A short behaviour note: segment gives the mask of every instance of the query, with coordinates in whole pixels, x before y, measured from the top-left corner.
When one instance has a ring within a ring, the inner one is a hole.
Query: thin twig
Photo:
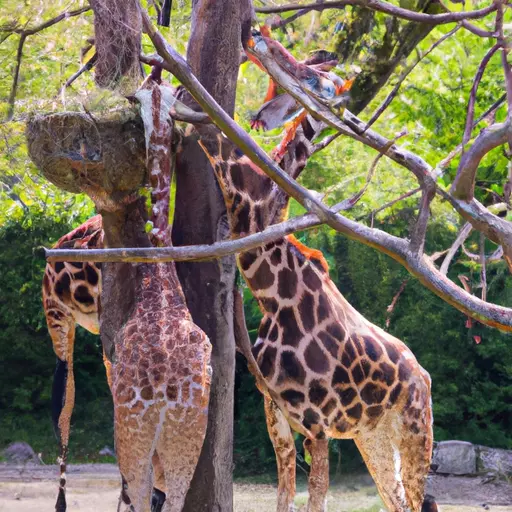
[[[505,92],[501,97],[486,110],[473,124],[472,129],[473,129],[483,120],[492,113],[496,111],[505,101],[507,96]],[[440,172],[445,169],[458,154],[462,151],[463,147],[462,142],[452,150],[444,159],[440,161],[436,168]]]
[[[395,199],[390,201],[386,203],[380,207],[358,217],[354,220],[358,221],[368,217],[373,217],[377,214],[403,200],[416,194],[421,191],[421,187],[418,187],[401,195]]]
[[[499,246],[492,254],[484,256],[486,263],[490,263],[502,260],[503,258],[503,246]],[[475,262],[480,262],[481,258],[481,254],[477,254],[470,251],[466,248],[464,244],[462,244],[462,249],[465,255],[471,260]]]
[[[508,49],[508,42],[504,35],[503,28],[503,19],[504,15],[503,8],[504,0],[498,0],[497,3],[498,8],[496,16],[496,29],[498,36],[498,42],[501,47],[502,56],[502,63],[504,71],[508,106],[507,119],[512,120],[512,71],[507,59]],[[509,139],[509,144],[511,144],[511,139]]]
[[[374,159],[367,174],[366,180],[364,186],[356,193],[349,198],[342,201],[334,206],[333,210],[338,211],[345,211],[354,207],[364,194],[368,187],[373,177],[377,165],[381,158],[385,156],[388,149],[400,138],[408,134],[405,130],[396,136],[393,140],[389,141],[388,146],[382,149],[379,153]]]
[[[12,29],[11,33],[15,33],[20,35],[20,38],[17,51],[16,64],[13,76],[13,81],[8,101],[9,106],[7,116],[7,121],[13,120],[14,112],[14,108],[19,80],[20,71],[23,54],[23,48],[28,36],[35,34],[50,27],[67,18],[77,16],[90,10],[90,6],[86,6],[72,11],[66,11],[55,17],[32,28],[27,29],[15,28]]]
[[[444,260],[440,268],[440,272],[444,275],[447,275],[448,270],[450,264],[458,249],[464,242],[470,234],[472,230],[472,226],[468,221],[460,231],[456,239],[450,248],[447,255]]]
[[[358,6],[388,14],[400,18],[407,20],[432,24],[442,24],[460,21],[466,19],[478,19],[484,17],[497,9],[495,3],[485,8],[473,11],[459,12],[454,12],[439,14],[429,14],[413,11],[396,6],[380,0],[340,0],[342,1],[319,2],[308,4],[286,4],[278,6],[264,7],[255,8],[256,13],[279,13],[306,9],[321,11],[327,9],[338,8],[342,8],[348,5]]]
[[[8,107],[7,120],[9,121],[13,119],[14,113],[14,108],[18,85],[21,65],[23,54],[23,47],[25,43],[26,39],[26,35],[22,34],[20,37],[17,51],[16,64],[14,72],[12,85],[11,90],[8,101],[9,109]]]
[[[484,72],[489,62],[492,57],[500,47],[500,43],[496,43],[486,54],[482,60],[477,70],[470,93],[468,104],[466,122],[462,142],[462,147],[464,147],[470,139],[473,126],[474,108],[478,87]]]
[[[59,90],[56,96],[57,97],[64,94],[65,89],[72,85],[74,81],[80,77],[84,72],[91,70],[96,62],[97,58],[97,53],[94,53],[94,55],[77,71],[67,80]]]
[[[485,244],[485,236],[482,232],[480,235],[480,259],[481,271],[480,273],[482,290],[481,295],[481,299],[486,302],[487,292],[487,286],[486,267]]]
[[[387,329],[390,325],[391,316],[397,303],[399,298],[404,291],[409,280],[408,278],[404,280],[403,281],[398,291],[393,298],[391,303],[387,308],[387,315],[385,323]]]
[[[430,47],[426,52],[419,56],[413,64],[406,68],[399,78],[397,83],[382,103],[377,109],[368,122],[365,128],[365,131],[375,123],[380,116],[387,108],[398,93],[401,86],[407,77],[421,61],[443,42],[460,29],[460,24],[443,36]]]

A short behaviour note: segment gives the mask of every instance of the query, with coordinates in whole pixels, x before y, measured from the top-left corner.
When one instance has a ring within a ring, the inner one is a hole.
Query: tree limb
[[[497,43],[486,53],[479,66],[473,82],[468,103],[466,122],[463,136],[462,145],[464,147],[470,139],[473,126],[474,110],[476,99],[477,90],[486,67],[492,57],[500,48],[499,42]]]
[[[14,107],[16,96],[23,53],[23,48],[28,36],[35,34],[50,27],[67,18],[77,16],[90,10],[90,6],[86,6],[72,11],[66,11],[55,17],[32,28],[28,29],[13,28],[10,33],[15,33],[20,35],[17,53],[15,71],[14,69],[13,81],[8,101],[9,109],[8,107],[7,121],[12,120],[14,113]]]
[[[470,19],[478,19],[484,17],[490,13],[496,11],[497,7],[494,3],[488,7],[473,11],[457,12],[452,12],[441,14],[429,14],[412,11],[402,8],[380,0],[342,0],[340,1],[319,2],[308,4],[286,4],[278,6],[264,7],[255,8],[256,13],[278,13],[299,10],[321,10],[344,7],[348,5],[358,6],[385,13],[406,20],[431,24],[442,24],[460,21]]]
[[[508,121],[500,124],[495,124],[484,130],[478,135],[471,147],[463,156],[461,159],[457,173],[450,190],[450,193],[453,198],[466,201],[470,201],[474,196],[474,190],[476,175],[480,162],[485,155],[494,148],[506,143],[512,138],[512,121]]]

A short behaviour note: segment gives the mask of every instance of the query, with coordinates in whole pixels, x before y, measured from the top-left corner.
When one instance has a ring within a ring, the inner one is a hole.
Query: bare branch
[[[460,231],[456,239],[448,251],[448,253],[443,262],[440,268],[440,272],[444,275],[448,273],[449,266],[459,247],[463,244],[470,234],[472,230],[472,225],[468,222],[466,222],[463,227]]]
[[[45,249],[46,259],[51,262],[60,261],[129,262],[149,263],[156,262],[183,261],[196,261],[209,260],[226,256],[239,252],[247,251],[272,242],[292,233],[320,225],[321,223],[315,215],[307,214],[269,227],[262,232],[234,240],[218,242],[210,245],[203,245],[157,248],[109,249],[68,250],[62,249]]]
[[[473,124],[472,129],[473,129],[483,120],[492,113],[496,111],[504,102],[506,99],[506,92],[482,114]],[[463,149],[462,142],[448,154],[436,167],[439,171],[444,170],[451,162]]]
[[[464,147],[470,139],[473,126],[474,111],[474,107],[476,100],[476,96],[478,88],[480,82],[486,67],[493,55],[500,49],[500,45],[497,42],[486,54],[482,60],[477,70],[470,93],[468,104],[466,122],[463,136],[462,145]]]
[[[20,71],[23,54],[23,47],[25,43],[26,39],[26,35],[22,34],[20,37],[17,51],[16,64],[13,77],[13,81],[8,101],[9,109],[8,107],[7,119],[8,121],[12,120],[14,113],[14,107],[19,79],[19,75]]]
[[[485,236],[481,232],[480,237],[480,254],[481,276],[481,287],[482,285],[481,299],[486,302],[487,292],[487,284],[486,267],[485,244]]]
[[[336,205],[333,209],[335,211],[344,211],[349,209],[353,207],[361,198],[364,194],[368,187],[372,179],[377,165],[380,159],[384,156],[389,148],[400,138],[406,135],[407,133],[405,130],[396,136],[393,140],[389,142],[388,146],[381,151],[373,161],[367,174],[366,180],[364,185],[362,189],[349,198],[346,199]]]
[[[73,82],[79,78],[83,73],[92,69],[97,59],[97,53],[94,53],[94,55],[77,71],[67,80],[59,90],[56,96],[60,96],[63,95],[66,88],[73,84]]]
[[[511,140],[512,136],[512,120],[505,123],[499,124],[495,124],[484,130],[480,133],[471,147],[463,156],[461,159],[458,170],[450,191],[451,195],[456,199],[470,201],[474,196],[474,188],[477,170],[481,160],[491,150]]]
[[[460,29],[460,25],[458,25],[434,43],[431,46],[426,52],[419,56],[413,64],[406,68],[399,78],[397,83],[392,90],[374,113],[368,122],[365,128],[365,131],[376,122],[379,117],[387,108],[398,93],[403,83],[407,77],[423,59],[427,56],[436,48]]]
[[[512,120],[512,71],[508,61],[507,56],[509,49],[509,44],[504,35],[503,28],[504,6],[505,1],[501,0],[497,1],[496,28],[498,36],[498,42],[501,48],[502,63],[504,71],[508,108],[507,120]]]
[[[411,235],[410,249],[413,254],[419,255],[423,253],[424,246],[429,216],[430,216],[430,205],[436,194],[435,186],[430,188],[425,187],[422,191],[418,217]]]
[[[360,216],[356,218],[356,221],[362,220],[363,218],[372,217],[384,210],[403,200],[416,194],[421,191],[421,187],[418,187],[401,195],[395,199],[368,213]]]
[[[391,317],[398,300],[405,289],[409,279],[405,279],[401,284],[401,285],[398,291],[393,298],[391,303],[387,308],[387,315],[385,323],[387,329],[388,327],[389,329]]]
[[[154,28],[146,12],[142,10],[142,16],[144,27],[162,59],[161,66],[170,71],[179,79],[222,132],[231,140],[258,166],[289,195],[318,217],[318,220],[351,238],[373,247],[391,256],[404,266],[428,288],[461,311],[476,318],[482,323],[512,331],[512,310],[507,308],[487,303],[467,293],[444,276],[436,269],[428,257],[412,254],[406,241],[377,229],[369,228],[332,211],[317,199],[316,195],[299,184],[284,172],[261,149],[245,131],[241,129],[215,101],[194,76],[187,64],[166,42],[159,32]],[[422,184],[428,179],[433,180],[429,166],[417,156],[393,146],[388,150],[401,164],[413,170]],[[364,127],[364,123],[345,111],[343,119],[361,132]],[[335,122],[329,123],[341,128],[347,133],[352,133],[354,137],[358,136],[352,128],[348,128],[331,113],[330,120],[334,118]],[[377,145],[376,149],[383,148],[388,141],[374,133],[374,138],[370,140]],[[320,117],[315,111],[315,117]],[[376,139],[382,142],[376,144]],[[369,136],[371,129],[365,136]],[[268,70],[267,65],[262,63]]]
[[[500,245],[491,255],[485,256],[485,260],[487,263],[491,263],[499,261],[503,259],[503,249]],[[481,254],[477,254],[469,251],[462,243],[462,249],[465,255],[471,260],[475,262],[480,262],[481,258]]]
[[[438,14],[429,14],[412,11],[396,6],[380,0],[340,0],[342,1],[319,2],[308,4],[286,4],[278,6],[264,7],[255,8],[256,13],[279,13],[300,10],[315,10],[319,11],[327,9],[337,8],[342,8],[349,5],[362,7],[381,12],[406,20],[432,24],[444,24],[469,19],[478,19],[484,17],[490,13],[496,11],[497,5],[493,4],[485,8],[473,11]]]

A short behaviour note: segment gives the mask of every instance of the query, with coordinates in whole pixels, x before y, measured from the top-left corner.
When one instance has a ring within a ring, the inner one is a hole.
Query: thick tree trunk
[[[213,346],[212,357],[213,374],[210,398],[210,409],[207,433],[201,456],[186,502],[184,511],[191,512],[231,511],[233,507],[232,484],[232,469],[235,349],[233,326],[233,293],[236,266],[233,256],[218,261],[197,263],[181,263],[176,266],[193,320],[208,334]],[[224,109],[232,115],[234,111],[242,29],[242,19],[247,16],[243,1],[237,0],[195,0],[187,59],[197,77]],[[225,205],[219,188],[207,158],[193,137],[187,137],[177,158],[177,193],[173,234],[174,245],[211,243],[227,235]]]

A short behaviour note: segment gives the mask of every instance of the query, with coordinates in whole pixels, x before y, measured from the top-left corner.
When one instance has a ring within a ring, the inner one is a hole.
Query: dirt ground
[[[0,464],[0,512],[41,512],[54,510],[56,494],[58,471],[56,466],[19,466]],[[485,510],[497,512],[512,512],[512,485],[496,481],[485,483],[483,478],[468,478],[435,476],[429,479],[428,492],[437,498],[443,512],[479,512]],[[68,467],[68,507],[69,511],[96,512],[116,510],[120,484],[119,474],[116,466],[111,464],[88,464]],[[370,477],[365,475],[343,477],[343,482],[335,482],[331,484],[328,499],[328,512],[380,512],[382,504]],[[273,485],[239,483],[235,484],[235,512],[275,512],[276,489]],[[307,499],[306,485],[302,482],[298,487],[296,502],[298,510],[304,510]]]

